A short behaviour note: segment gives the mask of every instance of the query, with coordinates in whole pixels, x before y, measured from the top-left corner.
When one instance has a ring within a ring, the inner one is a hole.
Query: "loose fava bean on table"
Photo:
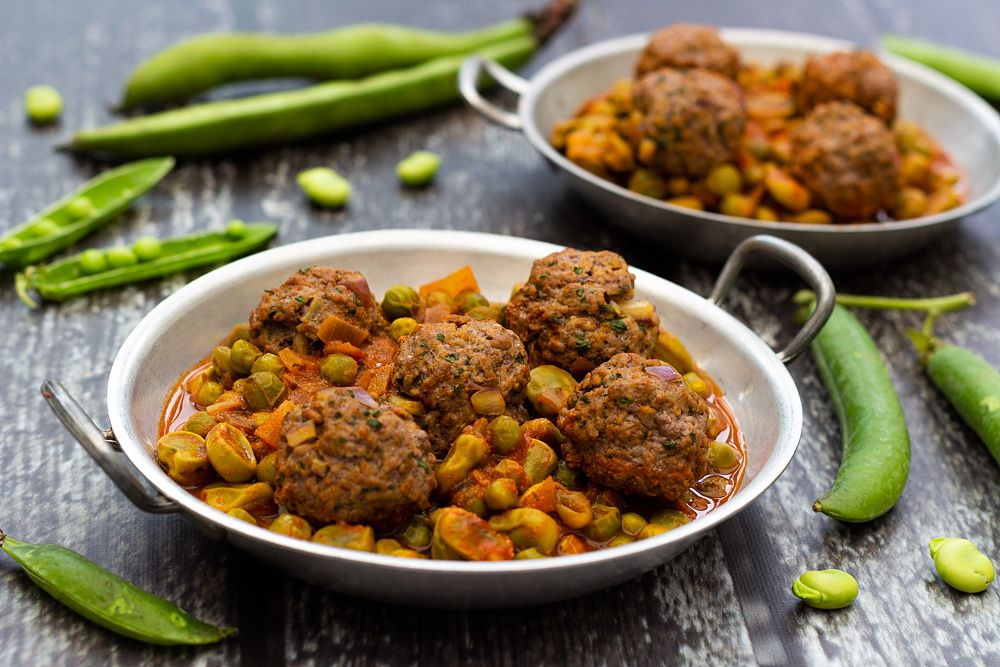
[[[975,544],[966,539],[956,538],[933,538],[929,544],[929,550],[936,569],[944,582],[957,590],[968,593],[978,593],[987,589],[995,578],[995,569],[988,557],[976,548]]]
[[[341,208],[346,205],[351,196],[352,190],[348,181],[332,169],[325,167],[316,167],[304,171],[298,174],[297,181],[300,187],[310,200],[318,205],[329,208]]]
[[[23,267],[39,261],[70,245],[114,219],[163,178],[173,167],[175,159],[167,157],[149,159],[123,165],[105,172],[85,183],[74,192],[41,211],[32,219],[16,227],[0,238],[0,266]],[[46,233],[39,235],[40,230]]]
[[[24,570],[34,583],[57,600],[85,618],[117,634],[148,643],[163,645],[197,645],[214,643],[236,634],[236,628],[214,626],[200,621],[170,602],[146,592],[77,553],[56,545],[46,544],[36,545],[13,540],[0,531],[0,545]]]
[[[165,240],[159,243],[159,253],[154,257],[149,253],[150,248],[145,248],[147,259],[140,262],[135,249],[123,247],[110,249],[104,252],[93,250],[47,265],[29,267],[17,275],[16,282],[19,296],[30,308],[38,305],[32,297],[32,291],[47,300],[60,301],[97,290],[140,282],[203,266],[224,263],[254,251],[265,245],[277,232],[277,226],[264,223],[247,224],[244,236],[236,239],[223,232],[211,232]]]
[[[62,96],[56,88],[48,85],[35,85],[26,90],[24,97],[24,106],[26,115],[31,122],[37,124],[46,124],[56,121],[62,113],[63,105]]]
[[[126,109],[180,102],[218,86],[241,81],[274,78],[300,78],[321,80],[354,79],[385,71],[408,67],[437,58],[471,53],[483,47],[517,38],[533,37],[541,39],[559,24],[576,3],[563,0],[557,0],[541,10],[522,18],[506,21],[468,32],[450,33],[389,24],[363,24],[346,26],[322,32],[289,35],[254,33],[204,34],[185,40],[153,55],[138,65],[129,76],[120,107]]]
[[[410,154],[397,165],[396,172],[401,183],[410,187],[422,187],[433,181],[440,166],[441,158],[437,155],[429,151],[421,150]]]
[[[858,583],[852,575],[839,569],[828,569],[816,571],[808,571],[804,573],[793,582],[792,591],[794,595],[811,607],[828,610],[839,609],[850,605],[857,598],[859,591]]]

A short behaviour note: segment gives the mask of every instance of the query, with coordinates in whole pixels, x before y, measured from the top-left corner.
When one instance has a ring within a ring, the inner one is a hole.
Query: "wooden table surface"
[[[903,335],[913,316],[860,313],[887,357],[910,424],[914,455],[909,484],[896,510],[870,525],[851,527],[812,513],[809,503],[830,484],[840,457],[840,435],[832,407],[808,357],[790,367],[802,395],[807,424],[797,456],[782,478],[750,508],[665,566],[619,587],[571,601],[515,611],[459,613],[399,608],[353,599],[305,585],[202,535],[180,516],[147,516],[129,503],[48,412],[37,389],[45,377],[61,378],[99,420],[105,419],[104,392],[112,359],[125,336],[156,303],[192,278],[194,273],[28,312],[14,296],[9,273],[0,276],[0,345],[5,351],[0,392],[0,526],[15,538],[64,544],[208,620],[239,625],[239,639],[204,649],[154,648],[119,638],[82,620],[35,588],[9,559],[0,558],[0,664],[372,664],[750,664],[999,664],[1000,586],[976,597],[956,593],[938,581],[926,552],[929,538],[940,535],[968,536],[1000,564],[1000,467],[926,381]],[[101,246],[149,233],[168,235],[219,226],[231,217],[279,222],[281,243],[368,229],[408,227],[489,231],[623,253],[629,261],[705,295],[717,269],[677,259],[619,231],[564,188],[522,137],[491,126],[460,105],[416,119],[233,160],[185,162],[129,215],[87,241]],[[0,228],[10,228],[101,168],[52,151],[72,128],[106,121],[126,74],[141,58],[189,34],[212,30],[302,31],[366,20],[395,21],[436,28],[469,28],[515,15],[525,1],[440,3],[202,0],[198,2],[7,0],[0,27]],[[950,42],[1000,57],[1000,5],[990,0],[942,2],[904,0],[689,2],[586,0],[578,18],[534,59],[527,70],[584,44],[681,20],[818,32],[869,44],[889,30]],[[1000,364],[1000,229],[995,208],[964,221],[958,231],[917,256],[875,269],[834,275],[841,291],[912,296],[975,290],[979,306],[941,321],[938,333]],[[729,307],[773,345],[793,332],[789,296],[800,286],[784,274],[750,276]],[[848,610],[822,613],[797,604],[788,589],[801,570],[838,566],[856,575],[862,594]],[[299,169],[330,164],[350,176],[356,194],[344,212],[320,212],[305,204],[293,178]],[[400,156],[419,147],[441,152],[445,165],[434,188],[406,193],[396,186],[392,167]],[[22,118],[21,93],[39,81],[57,85],[67,101],[61,127],[31,130]]]

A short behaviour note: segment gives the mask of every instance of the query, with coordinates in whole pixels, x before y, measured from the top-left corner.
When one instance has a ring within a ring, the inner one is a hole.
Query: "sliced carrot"
[[[338,354],[345,354],[352,357],[356,360],[360,362],[364,360],[366,355],[361,349],[352,343],[339,341],[334,341],[326,344],[324,351],[327,355]]]
[[[205,411],[213,415],[229,411],[241,409],[244,407],[243,399],[238,397],[227,400],[219,401],[205,408]]]
[[[479,287],[474,274],[472,270],[469,266],[465,266],[443,278],[423,285],[419,289],[419,294],[423,300],[429,294],[436,291],[444,291],[452,296],[456,296],[464,291],[470,291],[479,292]]]
[[[319,362],[316,358],[298,353],[290,348],[284,348],[279,351],[278,355],[284,365],[288,370],[293,371],[300,369],[315,369],[319,367]]]
[[[279,445],[281,429],[285,416],[297,405],[291,401],[286,400],[279,405],[271,414],[255,431],[255,435],[269,445],[275,448]]]
[[[330,315],[321,323],[317,330],[317,337],[325,343],[338,342],[346,342],[355,345],[359,345],[367,338],[368,332],[335,315]]]
[[[369,382],[366,389],[371,396],[377,399],[384,395],[388,391],[389,385],[394,369],[394,365],[386,365],[375,369]]]

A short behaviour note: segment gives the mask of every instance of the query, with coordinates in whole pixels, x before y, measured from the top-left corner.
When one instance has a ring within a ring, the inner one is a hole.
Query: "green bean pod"
[[[0,545],[24,570],[33,582],[57,600],[94,623],[123,636],[158,645],[197,645],[214,643],[237,633],[236,628],[215,626],[204,623],[173,604],[141,589],[77,553],[56,545],[46,544],[36,545],[17,541],[7,537],[0,530]]]
[[[964,420],[980,437],[996,461],[1000,465],[1000,373],[979,355],[959,346],[938,343],[926,359],[925,369],[932,382],[944,395]]]
[[[881,37],[881,45],[885,50],[933,68],[964,85],[982,96],[1000,100],[1000,60],[977,55],[961,50],[942,47],[930,42],[902,37],[897,35],[888,34]]]
[[[26,222],[16,227],[0,238],[0,264],[13,267],[22,267],[41,260],[68,246],[99,228],[129,208],[136,200],[157,183],[173,168],[173,157],[159,157],[123,165],[105,172],[87,182],[71,194],[56,202]],[[36,230],[43,225],[47,227],[44,234],[38,234]],[[89,202],[86,207],[81,207],[80,202]]]
[[[26,304],[32,307],[36,305],[29,293],[33,291],[46,300],[60,301],[97,290],[140,282],[193,268],[228,262],[263,246],[277,233],[277,227],[271,224],[257,223],[240,226],[238,235],[228,232],[203,233],[166,240],[161,243],[159,255],[151,260],[88,273],[81,262],[86,252],[46,266],[31,266],[17,276],[18,293]]]
[[[240,33],[199,35],[159,52],[140,64],[129,77],[120,107],[125,110],[181,102],[211,88],[235,82],[273,78],[302,78],[319,80],[354,79],[385,71],[413,66],[432,59],[469,53],[498,42],[532,35],[533,23],[527,19],[516,19],[469,32],[452,33],[416,29],[398,25],[370,24],[353,25],[317,33],[294,35]]]
[[[869,334],[853,315],[838,305],[824,327],[812,343],[811,348],[820,375],[831,396],[842,427],[844,444],[841,465],[833,486],[813,504],[813,509],[842,521],[856,523],[870,521],[888,512],[900,498],[907,480],[910,461],[910,440],[903,410],[883,360]]]
[[[334,81],[299,89],[196,105],[135,118],[118,123],[75,133],[67,148],[74,151],[119,156],[145,156],[167,153],[177,156],[195,156],[224,153],[252,147],[292,142],[414,113],[454,101],[458,97],[457,74],[461,64],[467,56],[463,54],[432,60],[410,68],[382,73],[354,81]],[[532,37],[522,37],[495,44],[477,51],[511,68],[523,63],[537,47],[538,42]]]

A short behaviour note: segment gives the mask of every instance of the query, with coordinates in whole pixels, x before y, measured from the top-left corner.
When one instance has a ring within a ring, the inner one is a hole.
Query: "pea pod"
[[[22,267],[41,260],[68,246],[99,228],[129,208],[131,204],[163,178],[173,167],[174,159],[170,157],[159,157],[123,165],[103,173],[84,184],[73,193],[51,205],[33,218],[0,237],[0,264],[16,267]]]
[[[224,263],[253,251],[267,243],[277,232],[277,226],[265,223],[245,224],[231,225],[229,231],[203,233],[166,240],[161,243],[159,255],[153,260],[108,269],[94,273],[87,273],[84,268],[87,252],[46,266],[33,266],[18,274],[16,281],[18,293],[24,302],[32,308],[36,305],[30,294],[33,290],[44,299],[58,301],[101,289],[135,283],[202,266]]]
[[[196,156],[224,153],[252,147],[292,142],[422,111],[458,99],[457,74],[466,54],[431,60],[410,68],[390,71],[354,81],[334,81],[294,90],[195,105],[134,118],[110,125],[76,132],[67,148],[72,151],[120,156],[147,156],[167,153],[177,156]],[[477,52],[511,68],[525,61],[539,44],[533,37],[519,37],[486,47]]]
[[[74,552],[56,545],[46,544],[36,545],[13,540],[0,531],[0,545],[24,570],[35,584],[72,610],[99,625],[121,635],[149,643],[163,645],[197,645],[214,643],[237,633],[236,628],[214,626],[200,621],[175,605],[141,589]]]
[[[384,71],[412,66],[435,58],[468,53],[493,43],[532,35],[536,23],[528,19],[518,19],[463,33],[450,33],[416,29],[404,26],[379,24],[352,25],[318,33],[289,35],[241,33],[199,35],[157,53],[138,65],[129,76],[121,105],[122,110],[184,101],[202,92],[222,85],[247,80],[277,78],[302,78],[319,80],[354,79]]]
[[[908,333],[921,353],[921,357],[928,375],[934,384],[945,396],[955,409],[982,440],[996,461],[1000,465],[1000,373],[980,356],[964,348],[943,343],[920,332],[913,331]]]
[[[842,427],[844,444],[841,467],[830,490],[813,503],[813,509],[845,522],[866,522],[885,514],[896,504],[906,484],[910,461],[910,441],[902,407],[880,353],[866,330],[847,310],[838,305],[824,327],[810,345],[819,373],[831,396]]]

